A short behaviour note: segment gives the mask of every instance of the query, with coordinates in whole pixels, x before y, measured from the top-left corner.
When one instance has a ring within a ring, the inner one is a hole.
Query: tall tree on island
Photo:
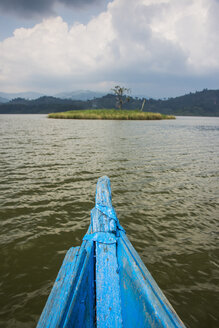
[[[115,87],[111,89],[114,93],[116,95],[116,99],[117,103],[116,104],[119,109],[122,110],[123,105],[126,101],[129,102],[130,98],[131,97],[127,96],[127,93],[129,93],[132,91],[128,88],[122,87],[118,85],[116,86]]]

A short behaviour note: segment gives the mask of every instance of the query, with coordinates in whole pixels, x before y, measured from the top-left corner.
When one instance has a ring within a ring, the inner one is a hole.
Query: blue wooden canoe
[[[91,212],[91,223],[80,247],[70,248],[66,255],[46,304],[39,320],[37,328],[68,328],[89,327],[106,328],[163,327],[185,327],[154,280],[130,242],[124,230],[120,225],[111,202],[111,194],[110,181],[108,177],[103,177],[98,180],[96,192],[96,200],[95,207]]]

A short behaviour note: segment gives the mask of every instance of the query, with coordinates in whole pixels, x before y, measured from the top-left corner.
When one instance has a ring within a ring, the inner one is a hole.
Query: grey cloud
[[[82,8],[86,6],[98,3],[101,0],[18,0],[0,0],[0,11],[3,12],[14,13],[12,14],[18,15],[24,17],[31,17],[41,15],[46,16],[54,13],[54,7],[56,3],[58,3],[77,8]]]
[[[36,26],[27,33],[25,29],[21,29],[9,40],[2,43],[2,54],[0,53],[0,60],[2,68],[2,88],[19,85],[24,90],[37,90],[43,92],[59,92],[64,90],[68,91],[81,88],[86,89],[97,86],[105,87],[110,90],[111,84],[116,81],[142,94],[155,97],[172,96],[206,88],[217,88],[219,83],[218,46],[218,22],[216,14],[219,7],[215,5],[217,0],[213,0],[204,19],[206,23],[203,29],[203,17],[198,21],[196,13],[191,14],[192,30],[187,24],[187,10],[173,27],[169,26],[169,19],[165,19],[169,9],[173,15],[179,11],[178,5],[174,6],[175,1],[170,1],[170,8],[163,6],[163,11],[158,10],[158,6],[143,6],[141,1],[125,0],[116,0],[109,6],[105,15],[101,15],[90,21],[86,28],[76,25],[67,30],[64,20],[57,18],[46,20]],[[80,8],[89,4],[94,6],[104,0],[40,0],[36,4],[26,0],[7,0],[0,0],[0,11],[4,3],[5,9],[19,11],[24,15],[24,9],[26,13],[46,15],[56,9],[55,3],[64,4],[73,8]],[[203,12],[204,5],[200,2],[197,8],[198,12]],[[172,39],[167,37],[174,29],[176,38]],[[184,0],[185,10],[190,2]],[[25,70],[26,65],[31,71]],[[160,29],[158,23],[162,23]],[[106,25],[106,29],[101,28]]]

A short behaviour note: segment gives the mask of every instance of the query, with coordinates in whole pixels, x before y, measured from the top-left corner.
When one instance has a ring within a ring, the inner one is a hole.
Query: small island
[[[152,120],[171,119],[175,119],[175,116],[171,115],[160,114],[160,113],[145,112],[137,110],[105,109],[89,109],[85,110],[74,110],[63,112],[56,113],[52,113],[48,115],[49,118],[62,119],[83,119],[116,120]]]

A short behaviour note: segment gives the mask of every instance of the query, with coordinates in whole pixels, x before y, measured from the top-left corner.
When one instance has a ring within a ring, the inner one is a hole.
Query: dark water
[[[99,176],[108,175],[111,179],[114,206],[121,223],[144,262],[182,319],[188,327],[219,327],[219,301],[218,223],[219,211],[218,201],[219,133],[219,118],[179,118],[169,121],[102,121],[50,120],[40,115],[0,115],[0,324],[1,328],[16,327],[23,328],[35,326],[68,247],[81,245],[81,240],[88,227],[90,219],[90,211],[94,205],[95,185]]]

